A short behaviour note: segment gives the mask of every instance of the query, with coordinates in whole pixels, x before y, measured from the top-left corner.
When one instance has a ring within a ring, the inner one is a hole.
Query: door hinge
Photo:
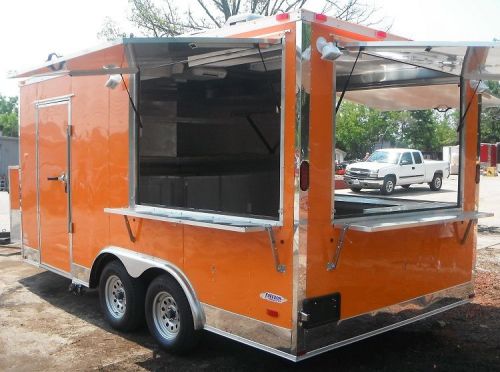
[[[72,221],[71,223],[69,223],[68,228],[69,232],[68,230],[69,233],[74,233],[74,224]]]
[[[67,134],[68,136],[72,136],[73,134],[73,127],[72,125],[68,125],[67,128]]]

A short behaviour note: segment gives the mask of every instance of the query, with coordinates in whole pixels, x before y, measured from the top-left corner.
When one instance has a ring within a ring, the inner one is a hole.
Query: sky
[[[121,26],[122,30],[136,32],[128,20],[129,8],[127,0],[87,0],[83,1],[65,0],[2,0],[0,4],[0,32],[2,43],[2,51],[0,55],[0,94],[6,96],[18,95],[17,81],[5,78],[13,70],[22,71],[42,64],[50,53],[55,52],[61,55],[68,55],[102,43],[97,36],[102,27],[105,17],[111,17]],[[390,32],[415,40],[428,41],[491,41],[500,38],[500,0],[377,0],[366,0],[370,4],[374,4],[378,9],[378,16],[385,18],[385,24],[392,24]],[[309,0],[305,8],[315,11],[320,9],[321,0]],[[195,0],[185,0],[184,3],[193,4],[191,9],[196,10]]]

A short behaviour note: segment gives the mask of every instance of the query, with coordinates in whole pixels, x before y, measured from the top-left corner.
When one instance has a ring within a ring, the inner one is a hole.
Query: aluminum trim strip
[[[392,215],[388,217],[379,216],[368,218],[357,218],[345,219],[334,221],[334,228],[343,228],[348,225],[350,230],[360,231],[369,233],[383,231],[425,226],[469,220],[475,220],[479,218],[489,217],[493,216],[493,213],[485,212],[468,212],[449,210],[443,210],[430,213],[428,212],[423,212],[400,215]]]
[[[191,216],[171,213],[169,210],[160,211],[150,210],[140,207],[134,208],[105,208],[103,212],[107,213],[154,220],[186,225],[210,228],[222,230],[246,233],[247,232],[255,232],[266,231],[266,227],[272,227],[281,226],[280,221],[247,219],[232,218],[228,216],[221,216],[217,215],[200,213],[201,216]]]
[[[38,250],[25,245],[22,245],[22,254],[23,260],[31,263],[35,263],[37,266],[40,262],[40,251]]]
[[[412,323],[426,318],[440,313],[465,304],[469,303],[471,301],[467,299],[468,300],[462,300],[452,304],[448,305],[442,307],[425,313],[409,319],[378,329],[374,331],[370,332],[333,344],[308,352],[305,354],[297,357],[297,361],[300,361],[349,344],[386,332]]]
[[[259,343],[245,338],[232,333],[227,332],[211,326],[205,326],[205,330],[222,336],[227,338],[255,348],[259,349],[295,362],[299,360],[296,356],[268,346]]]
[[[71,270],[72,278],[73,282],[78,282],[78,284],[81,284],[87,287],[89,287],[90,277],[91,271],[89,268],[82,266],[78,264],[72,263],[71,266]]]
[[[224,336],[235,339],[240,342],[246,343],[272,353],[276,350],[281,351],[284,355],[290,355],[291,347],[291,334],[292,330],[243,315],[232,312],[203,302],[202,304],[206,318],[205,329],[210,330],[216,333],[223,332]]]
[[[62,276],[69,279],[73,279],[72,278],[71,274],[62,270],[56,268],[48,264],[44,263],[40,263],[39,266],[39,267],[44,269],[46,270]]]

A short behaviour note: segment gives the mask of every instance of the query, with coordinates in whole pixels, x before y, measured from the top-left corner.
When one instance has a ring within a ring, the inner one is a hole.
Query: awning
[[[230,66],[261,61],[261,53],[266,60],[281,58],[281,40],[261,38],[170,37],[172,38],[123,38],[91,50],[87,50],[71,56],[52,59],[40,66],[24,72],[14,74],[11,78],[23,78],[60,75],[82,76],[89,75],[129,74],[144,69],[148,70],[165,68],[180,63],[185,63],[190,67],[195,66]]]
[[[460,76],[471,80],[471,85],[477,84],[477,80],[500,79],[500,43],[448,43],[401,41],[389,41],[387,42],[369,42],[344,44],[344,53],[336,62],[337,90],[341,92],[349,78],[349,83],[346,90],[345,99],[384,111],[397,110],[409,110],[458,108],[460,104]],[[500,99],[485,91],[481,91],[483,107],[500,106]],[[354,70],[351,69],[357,60]]]
[[[350,43],[343,45],[346,50],[356,52],[361,49],[362,53],[412,65],[474,80],[500,80],[500,42],[432,42],[410,41],[388,41],[386,42],[374,42]]]

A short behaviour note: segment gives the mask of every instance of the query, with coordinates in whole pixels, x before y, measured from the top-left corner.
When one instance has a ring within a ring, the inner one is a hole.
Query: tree
[[[492,107],[483,109],[481,117],[481,141],[487,143],[493,143],[500,142],[500,107]],[[491,93],[492,93],[498,97],[500,96],[500,82],[496,81],[488,81],[486,82]]]
[[[312,0],[197,0],[192,8],[188,8],[184,11],[179,8],[178,3],[173,0],[129,0],[131,11],[130,20],[147,36],[163,37],[168,36],[175,36],[185,33],[199,31],[206,29],[221,27],[229,17],[243,13],[252,13],[267,16],[299,9],[308,4]],[[375,17],[378,9],[369,5],[363,0],[321,0],[322,11],[343,20],[371,25],[380,23],[384,19]],[[106,19],[101,30],[97,35],[102,39],[111,39],[121,34],[112,20]]]
[[[5,97],[0,94],[0,130],[2,131],[2,135],[9,136],[18,137],[18,97]]]

